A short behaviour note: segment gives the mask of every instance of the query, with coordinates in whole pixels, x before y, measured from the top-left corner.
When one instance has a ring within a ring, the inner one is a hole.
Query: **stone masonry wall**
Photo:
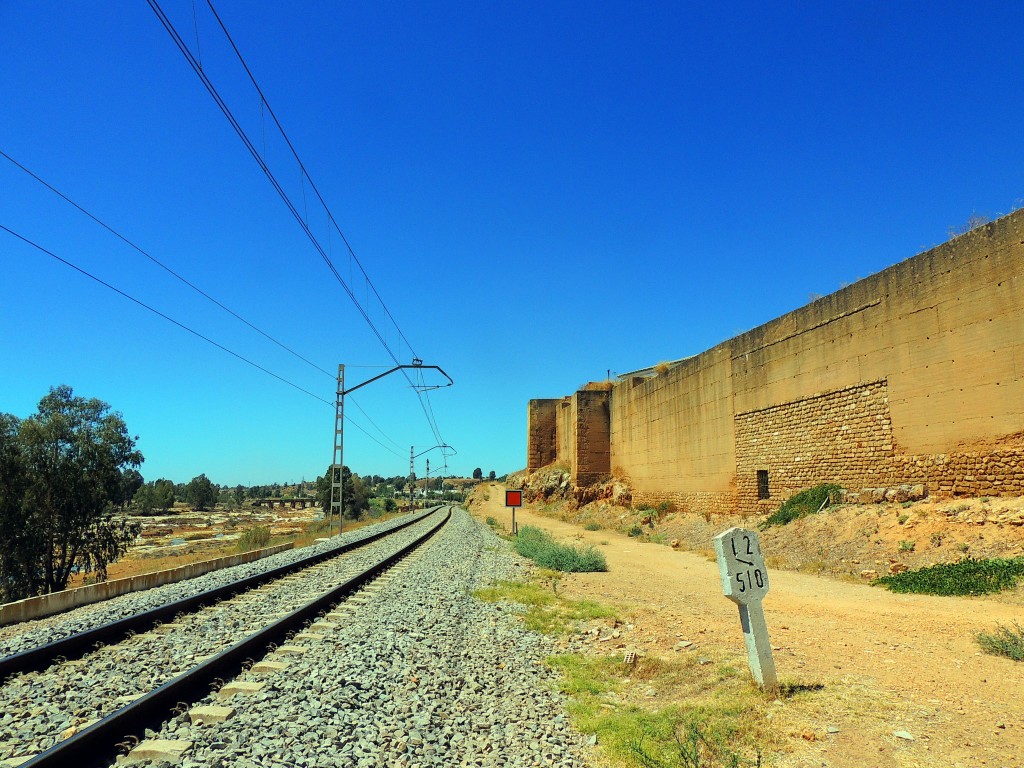
[[[781,501],[796,492],[822,482],[833,482],[852,489],[890,485],[892,481],[894,448],[886,382],[882,380],[854,386],[735,415],[737,489],[741,512],[752,513],[777,508]],[[757,473],[760,469],[768,473],[769,499],[759,500]]]
[[[901,455],[894,458],[894,474],[907,482],[922,483],[932,492],[943,496],[1024,495],[1024,451],[1017,449],[996,449],[988,452],[973,452],[925,455]]]

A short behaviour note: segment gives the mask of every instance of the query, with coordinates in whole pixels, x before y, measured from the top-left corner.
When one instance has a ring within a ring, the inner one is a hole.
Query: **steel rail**
[[[97,644],[109,644],[120,641],[134,633],[146,631],[159,624],[171,621],[180,613],[187,614],[279,578],[372,543],[424,519],[441,507],[437,507],[423,514],[394,526],[344,544],[338,547],[228,584],[87,630],[69,636],[45,645],[0,658],[0,683],[12,674],[43,670],[60,658],[67,660],[78,659],[96,648]]]
[[[79,765],[90,766],[106,760],[108,764],[114,761],[120,744],[136,734],[142,734],[148,728],[156,731],[179,704],[198,701],[208,696],[211,688],[217,688],[216,681],[231,680],[243,670],[246,661],[264,655],[269,649],[287,639],[292,631],[307,624],[345,597],[376,577],[435,535],[450,519],[453,509],[449,505],[447,514],[428,531],[409,544],[372,566],[265,628],[216,655],[71,737],[23,763],[21,768],[52,768],[58,766]]]

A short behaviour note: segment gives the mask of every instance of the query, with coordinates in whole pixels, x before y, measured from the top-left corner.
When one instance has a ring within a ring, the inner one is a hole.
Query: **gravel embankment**
[[[420,536],[438,521],[437,514],[362,549],[301,571],[301,578],[283,579],[198,612],[180,617],[172,624],[136,636],[120,644],[100,648],[80,660],[8,679],[0,688],[0,759],[37,753],[60,741],[65,731],[110,714],[135,697],[145,694],[198,663],[203,656],[214,654],[266,626],[277,615],[293,611]]]
[[[42,646],[73,634],[204,592],[275,568],[365,537],[382,529],[388,529],[405,521],[403,517],[362,528],[304,548],[279,553],[257,561],[215,571],[196,578],[128,594],[52,616],[0,628],[0,657]]]
[[[421,553],[412,556],[408,570],[386,579],[382,589],[320,640],[304,641],[305,655],[288,657],[289,669],[264,677],[246,673],[241,679],[266,680],[260,692],[227,700],[236,712],[225,723],[190,726],[188,714],[173,718],[157,737],[193,741],[182,766],[331,768],[493,766],[553,766],[583,768],[582,737],[569,726],[561,696],[554,689],[555,675],[542,661],[556,649],[550,639],[523,631],[509,605],[484,603],[472,596],[472,590],[496,579],[517,578],[524,569],[507,545],[458,509],[450,522]],[[224,700],[214,695],[201,704],[225,704]]]

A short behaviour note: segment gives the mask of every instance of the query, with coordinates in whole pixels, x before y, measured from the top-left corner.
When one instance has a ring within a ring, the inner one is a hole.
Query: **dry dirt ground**
[[[771,759],[774,765],[840,768],[868,766],[1024,766],[1024,664],[980,653],[974,634],[1024,620],[1024,591],[993,598],[960,598],[894,594],[849,575],[842,579],[775,568],[764,606],[780,680],[797,684],[825,686],[814,694],[777,702],[778,722],[786,737],[784,750]],[[659,656],[698,652],[746,661],[736,606],[722,596],[717,567],[706,555],[639,540],[609,529],[591,531],[526,507],[517,513],[517,522],[542,527],[559,540],[596,546],[607,556],[609,572],[566,575],[558,591],[573,599],[592,599],[618,607],[634,629],[623,633],[615,648],[595,644],[594,653],[621,653],[624,647]],[[872,523],[870,538],[860,532],[870,516],[855,525],[833,522],[830,534],[837,552],[812,544],[825,570],[855,557],[838,557],[861,540],[879,540]],[[512,520],[500,485],[480,487],[471,511],[479,518],[493,517],[508,529]],[[1018,526],[993,527],[986,534],[996,552],[1021,554],[1015,539]],[[913,525],[930,544],[940,526],[920,514]],[[900,526],[883,538],[886,548],[893,535],[912,538],[895,513],[878,527]],[[850,563],[850,570],[872,568],[884,573],[888,558],[872,556],[871,563]],[[735,523],[704,520],[713,535]],[[1003,548],[995,531],[1004,530],[1012,543]],[[771,565],[773,542],[763,539],[763,547]],[[911,734],[912,741],[893,736],[897,730]],[[881,516],[873,509],[850,515]],[[969,545],[977,550],[975,529]],[[873,555],[888,550],[875,544]],[[682,639],[694,643],[680,650]],[[817,533],[808,539],[826,542]]]

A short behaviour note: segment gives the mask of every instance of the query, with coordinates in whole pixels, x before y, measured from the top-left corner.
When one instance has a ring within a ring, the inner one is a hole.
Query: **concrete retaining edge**
[[[251,562],[293,548],[293,542],[288,542],[277,546],[230,555],[155,572],[74,588],[0,605],[0,626],[48,616],[125,594],[201,576],[215,570]]]

